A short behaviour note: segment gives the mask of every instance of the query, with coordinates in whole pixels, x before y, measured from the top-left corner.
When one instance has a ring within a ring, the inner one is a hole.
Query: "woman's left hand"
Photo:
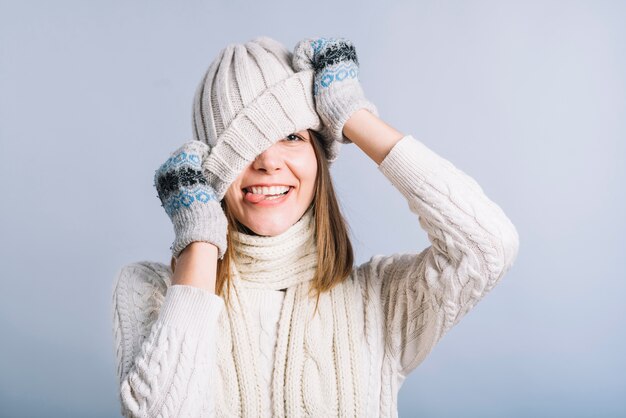
[[[344,38],[310,38],[302,40],[296,45],[293,55],[293,66],[296,71],[309,70],[314,70],[314,84],[313,88],[316,110],[324,125],[326,131],[322,133],[331,139],[346,144],[353,142],[343,135],[343,127],[352,114],[360,109],[367,109],[378,117],[378,111],[374,104],[366,99],[358,77],[359,65],[355,49],[351,41]]]

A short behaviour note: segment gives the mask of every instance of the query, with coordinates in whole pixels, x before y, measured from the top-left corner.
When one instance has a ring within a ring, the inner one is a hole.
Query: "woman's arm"
[[[212,243],[197,241],[188,244],[179,256],[177,261],[174,257],[172,267],[173,272],[172,280],[172,284],[188,285],[201,288],[215,294],[215,287],[217,270],[218,248]]]
[[[156,417],[209,416],[214,407],[213,396],[207,384],[216,378],[213,373],[216,356],[216,345],[218,318],[224,307],[224,301],[212,292],[215,285],[211,281],[209,255],[198,256],[209,248],[199,246],[197,251],[189,246],[179,257],[176,284],[169,285],[171,270],[161,263],[139,262],[124,266],[117,275],[112,294],[112,310],[117,372],[122,415],[126,417]]]
[[[402,194],[407,200],[410,210],[418,216],[419,223],[426,232],[432,245],[419,252],[373,257],[358,268],[369,306],[378,306],[376,311],[382,318],[382,330],[386,354],[393,359],[399,373],[406,375],[420,363],[444,334],[462,318],[502,278],[517,256],[519,241],[517,230],[499,206],[488,198],[474,179],[409,135],[399,138],[401,134],[367,111],[359,111],[350,118],[344,129],[344,134],[379,164],[378,168]]]
[[[202,164],[210,152],[209,145],[192,139],[176,149],[154,173],[154,182],[161,204],[174,226],[175,239],[170,248],[174,257],[171,264],[171,269],[160,263],[143,262],[126,265],[118,272],[112,294],[112,311],[121,411],[124,416],[139,417],[157,417],[202,416],[211,415],[214,405],[212,393],[208,385],[214,378],[218,329],[218,318],[224,307],[224,301],[215,294],[217,259],[226,250],[227,220],[212,186],[208,182]]]
[[[376,116],[364,109],[360,109],[351,116],[343,127],[343,134],[367,154],[378,165],[383,161],[385,157],[397,142],[405,136],[405,135],[395,129]]]

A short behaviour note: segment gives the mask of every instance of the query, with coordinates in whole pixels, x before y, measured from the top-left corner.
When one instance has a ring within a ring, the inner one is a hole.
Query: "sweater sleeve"
[[[210,392],[209,383],[213,377],[213,367],[215,363],[218,317],[224,306],[224,301],[218,296],[203,289],[185,285],[170,285],[171,270],[162,263],[138,262],[123,266],[115,278],[112,295],[113,337],[114,336],[119,394],[122,415],[126,417],[157,417],[206,416],[213,408],[213,398]]]
[[[418,218],[420,226],[426,231],[431,245],[421,252],[396,254],[386,256],[376,255],[358,268],[365,280],[364,285],[376,300],[380,314],[385,355],[391,359],[398,372],[405,376],[419,365],[444,334],[459,321],[490,290],[495,286],[511,266],[517,256],[519,241],[517,230],[498,205],[489,199],[475,180],[408,134],[396,144],[378,167],[407,200],[409,208]]]

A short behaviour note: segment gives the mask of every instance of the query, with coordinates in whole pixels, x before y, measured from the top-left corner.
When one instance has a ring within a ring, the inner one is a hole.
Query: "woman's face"
[[[290,135],[280,140],[261,154],[241,172],[229,188],[224,197],[229,208],[238,221],[257,234],[265,236],[274,236],[282,233],[299,220],[313,201],[317,171],[317,161],[310,134],[307,129]]]

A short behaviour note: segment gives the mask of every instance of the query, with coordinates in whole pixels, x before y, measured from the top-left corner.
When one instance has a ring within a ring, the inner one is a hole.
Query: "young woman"
[[[301,40],[292,53],[272,38],[260,37],[243,44],[231,44],[222,50],[201,81],[194,99],[194,139],[179,146],[154,174],[158,196],[175,229],[171,264],[145,261],[125,265],[116,277],[113,294],[113,319],[122,414],[135,417],[275,416],[280,417],[314,416],[397,417],[397,394],[406,376],[418,366],[435,345],[507,272],[518,254],[518,232],[499,206],[490,200],[474,180],[412,136],[401,133],[379,118],[376,107],[366,99],[358,80],[358,61],[353,44],[346,39],[322,38]],[[336,160],[341,144],[353,143],[365,152],[402,195],[432,244],[419,252],[374,256],[356,267],[346,226],[333,189],[328,166]]]

